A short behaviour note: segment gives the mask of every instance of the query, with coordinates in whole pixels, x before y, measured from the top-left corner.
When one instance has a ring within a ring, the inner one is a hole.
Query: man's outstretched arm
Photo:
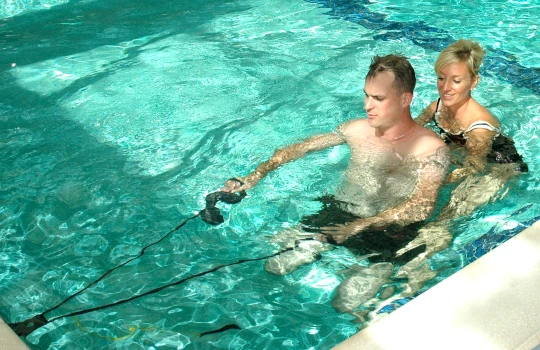
[[[280,149],[276,150],[270,159],[258,165],[254,171],[245,177],[238,177],[243,183],[243,185],[235,181],[227,181],[222,190],[232,192],[236,192],[248,189],[253,187],[270,172],[276,169],[280,166],[286,163],[300,158],[311,152],[327,148],[345,143],[345,137],[339,132],[322,134],[311,137],[302,142],[290,145]]]

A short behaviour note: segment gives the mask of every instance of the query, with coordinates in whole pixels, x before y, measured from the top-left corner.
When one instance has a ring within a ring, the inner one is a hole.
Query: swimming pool
[[[481,42],[488,50],[486,66],[475,97],[499,117],[529,165],[530,172],[520,178],[502,200],[487,205],[456,224],[453,246],[433,257],[431,267],[440,271],[427,288],[532,224],[540,215],[537,204],[539,164],[538,122],[540,114],[538,21],[540,5],[515,1],[508,10],[504,1],[418,3],[413,9],[406,1],[297,1],[262,3],[251,1],[175,1],[82,1],[18,2],[3,2],[1,18],[0,152],[1,158],[0,251],[0,315],[8,322],[21,321],[50,309],[112,268],[136,256],[144,246],[153,243],[204,206],[204,197],[231,176],[245,174],[278,147],[319,132],[326,132],[347,119],[363,116],[363,81],[371,55],[401,52],[410,57],[419,79],[413,104],[414,115],[436,97],[435,78],[431,68],[440,48],[456,38],[470,37]],[[35,331],[26,339],[30,345],[43,349],[136,348],[327,349],[357,332],[352,316],[337,313],[329,303],[340,280],[337,272],[356,261],[344,248],[326,253],[322,259],[283,278],[266,274],[259,260],[236,264],[120,305],[57,320]],[[239,204],[225,207],[226,224],[213,227],[195,219],[147,250],[143,256],[116,270],[93,287],[46,315],[53,318],[125,299],[220,266],[275,253],[267,238],[317,208],[312,199],[336,187],[347,155],[344,148],[335,148],[287,165],[267,177]],[[381,306],[380,313],[389,312],[409,299],[401,297]],[[241,328],[200,336],[232,323]]]

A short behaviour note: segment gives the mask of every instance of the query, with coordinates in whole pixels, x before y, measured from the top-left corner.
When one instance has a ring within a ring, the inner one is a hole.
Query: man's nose
[[[366,111],[372,108],[372,106],[371,99],[367,97],[366,97],[364,101],[364,108]]]

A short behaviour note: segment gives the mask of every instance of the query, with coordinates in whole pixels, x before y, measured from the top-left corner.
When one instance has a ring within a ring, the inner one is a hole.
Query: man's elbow
[[[433,211],[434,210],[430,210],[419,214],[416,221],[419,222],[426,220],[430,217]]]
[[[420,222],[429,219],[434,211],[435,205],[435,203],[430,201],[429,203],[425,203],[422,205],[415,211],[415,215],[413,215],[414,221],[415,222]]]

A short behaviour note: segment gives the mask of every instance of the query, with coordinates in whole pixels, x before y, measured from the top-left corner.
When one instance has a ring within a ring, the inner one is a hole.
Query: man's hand
[[[220,190],[226,192],[236,193],[242,191],[252,188],[255,184],[250,184],[252,183],[248,182],[247,177],[245,178],[240,177],[237,177],[230,179],[225,182],[224,185]]]
[[[335,225],[336,226],[321,227],[321,232],[325,235],[330,236],[336,243],[340,244],[344,242],[349,238],[357,234],[368,226],[360,220],[351,223]]]

